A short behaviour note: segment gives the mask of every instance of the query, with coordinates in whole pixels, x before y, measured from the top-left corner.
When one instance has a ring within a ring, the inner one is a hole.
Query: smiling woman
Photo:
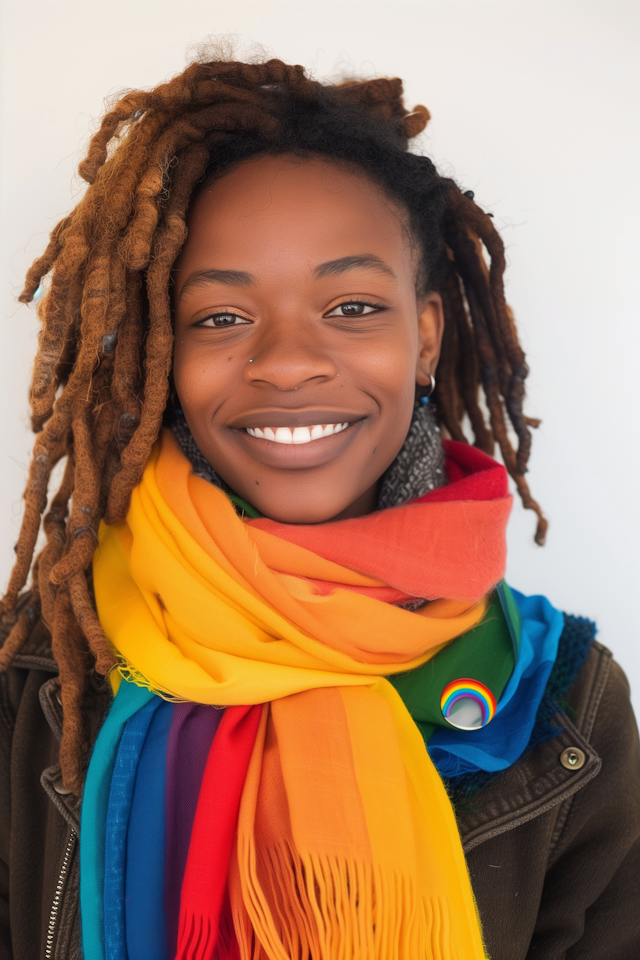
[[[175,343],[173,377],[180,404],[198,447],[228,485],[262,513],[287,523],[314,523],[369,513],[376,505],[380,478],[401,448],[409,430],[415,402],[415,384],[426,386],[436,369],[443,329],[442,301],[437,291],[416,295],[418,262],[405,228],[406,213],[393,206],[367,176],[319,159],[300,160],[287,155],[247,161],[201,189],[189,212],[188,238],[175,267]]]
[[[627,960],[640,950],[640,922],[634,899],[640,873],[640,768],[638,739],[624,678],[586,620],[563,615],[543,597],[526,598],[504,583],[510,475],[525,505],[537,514],[536,540],[542,544],[547,524],[524,479],[532,439],[523,406],[527,367],[503,288],[504,248],[488,214],[408,144],[430,118],[425,107],[406,110],[397,78],[324,85],[279,61],[257,64],[201,62],[155,90],[128,92],[106,115],[79,170],[90,186],[29,272],[22,298],[28,302],[44,287],[32,396],[35,445],[15,566],[2,604],[0,734],[0,825],[0,956],[23,960],[449,960]],[[52,470],[64,460],[61,487],[47,500]],[[47,543],[33,560],[41,526]]]

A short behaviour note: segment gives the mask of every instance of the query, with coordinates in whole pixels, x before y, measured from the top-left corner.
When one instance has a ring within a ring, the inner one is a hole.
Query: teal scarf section
[[[157,699],[149,690],[130,683],[123,682],[97,739],[91,759],[87,776],[82,807],[80,845],[80,896],[82,933],[84,960],[105,960],[104,928],[104,889],[107,812],[113,775],[121,739],[128,720],[148,703]]]

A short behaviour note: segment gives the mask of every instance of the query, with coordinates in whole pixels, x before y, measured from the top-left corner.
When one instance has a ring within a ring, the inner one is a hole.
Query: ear
[[[416,382],[422,386],[427,386],[430,381],[430,376],[434,374],[439,360],[444,327],[444,317],[442,301],[439,293],[432,291],[418,301],[418,331],[419,339],[416,369]]]

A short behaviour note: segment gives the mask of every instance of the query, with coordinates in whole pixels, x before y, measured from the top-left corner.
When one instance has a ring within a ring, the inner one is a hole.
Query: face
[[[174,270],[175,333],[174,382],[183,412],[200,451],[231,488],[269,518],[288,523],[314,523],[360,515],[375,509],[378,481],[401,448],[411,421],[416,383],[427,384],[436,367],[442,333],[442,305],[437,293],[416,298],[416,258],[401,214],[369,179],[325,160],[281,157],[248,160],[203,190],[190,211],[187,240]]]

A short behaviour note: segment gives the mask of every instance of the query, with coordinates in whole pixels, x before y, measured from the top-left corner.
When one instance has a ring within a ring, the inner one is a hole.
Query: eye
[[[217,328],[252,323],[249,319],[239,315],[229,312],[221,312],[223,313],[212,314],[199,321],[195,326],[204,327],[213,327]]]
[[[324,316],[327,317],[360,317],[384,309],[382,305],[369,303],[362,301],[348,301],[340,304]]]

